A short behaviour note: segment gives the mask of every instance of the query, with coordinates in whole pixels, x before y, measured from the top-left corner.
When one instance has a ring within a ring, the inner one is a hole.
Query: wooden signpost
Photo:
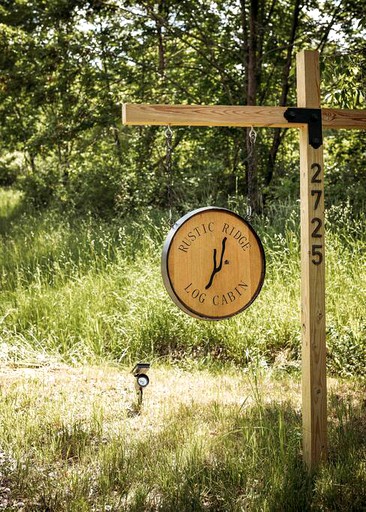
[[[325,253],[324,230],[324,180],[322,134],[322,127],[338,129],[366,128],[366,110],[320,109],[320,80],[318,51],[302,51],[297,56],[297,107],[215,106],[165,105],[138,105],[124,104],[123,109],[123,123],[129,125],[232,126],[243,127],[277,127],[288,128],[295,127],[300,129],[301,221],[301,313],[302,335],[302,403],[303,425],[303,447],[304,459],[310,470],[314,469],[327,456],[327,418],[325,316]]]

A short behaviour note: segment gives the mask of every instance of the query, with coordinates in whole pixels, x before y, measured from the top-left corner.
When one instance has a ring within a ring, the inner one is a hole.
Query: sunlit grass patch
[[[20,206],[23,195],[20,191],[11,189],[4,189],[0,187],[0,227],[3,227],[2,222],[7,220],[12,217],[16,210]]]

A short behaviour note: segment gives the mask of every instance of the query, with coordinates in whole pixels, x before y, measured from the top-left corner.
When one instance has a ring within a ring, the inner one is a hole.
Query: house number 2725
[[[315,216],[311,219],[311,223],[313,227],[311,235],[313,243],[312,242],[311,248],[312,264],[318,265],[322,263],[323,259],[323,244],[321,243],[323,240],[323,235],[321,229],[323,224],[321,218]],[[311,195],[314,199],[313,207],[315,215],[319,207],[320,202],[322,195],[322,190],[315,189],[314,185],[323,183],[320,177],[321,171],[321,166],[317,163],[313,163],[311,166],[312,175],[311,178],[312,189],[311,187]]]

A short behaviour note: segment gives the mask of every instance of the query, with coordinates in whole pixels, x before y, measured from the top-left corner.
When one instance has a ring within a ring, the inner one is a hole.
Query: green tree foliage
[[[143,205],[166,206],[168,181],[165,163],[164,129],[122,127],[120,121],[121,102],[180,103],[250,105],[283,105],[296,104],[294,54],[302,48],[320,48],[323,57],[324,101],[335,106],[359,107],[363,99],[365,64],[362,39],[365,29],[363,12],[360,4],[351,0],[317,2],[296,0],[246,0],[206,2],[199,0],[142,0],[3,0],[0,9],[0,150],[5,156],[19,151],[23,158],[21,184],[28,196],[40,205],[53,201],[79,209],[100,211],[131,210]],[[298,166],[293,157],[297,138],[284,130],[259,130],[256,146],[253,151],[248,130],[227,128],[209,129],[180,128],[173,131],[174,175],[173,194],[175,206],[182,208],[213,202],[224,205],[232,195],[239,201],[246,197],[254,211],[277,197],[288,197],[297,183]],[[333,150],[335,175],[353,172],[353,164],[340,171]],[[350,135],[351,149],[360,151],[356,136]],[[342,145],[343,138],[335,135],[332,139],[338,147]],[[354,56],[345,66],[344,53]]]

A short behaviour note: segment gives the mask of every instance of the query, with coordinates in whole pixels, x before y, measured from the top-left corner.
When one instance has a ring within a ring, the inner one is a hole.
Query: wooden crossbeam
[[[158,105],[136,104],[124,104],[122,114],[124,125],[153,125],[198,126],[269,127],[287,128],[292,127],[303,127],[303,123],[289,123],[283,116],[288,107],[234,106],[180,105]],[[322,123],[324,128],[345,129],[359,129],[366,128],[366,110],[322,109]]]

